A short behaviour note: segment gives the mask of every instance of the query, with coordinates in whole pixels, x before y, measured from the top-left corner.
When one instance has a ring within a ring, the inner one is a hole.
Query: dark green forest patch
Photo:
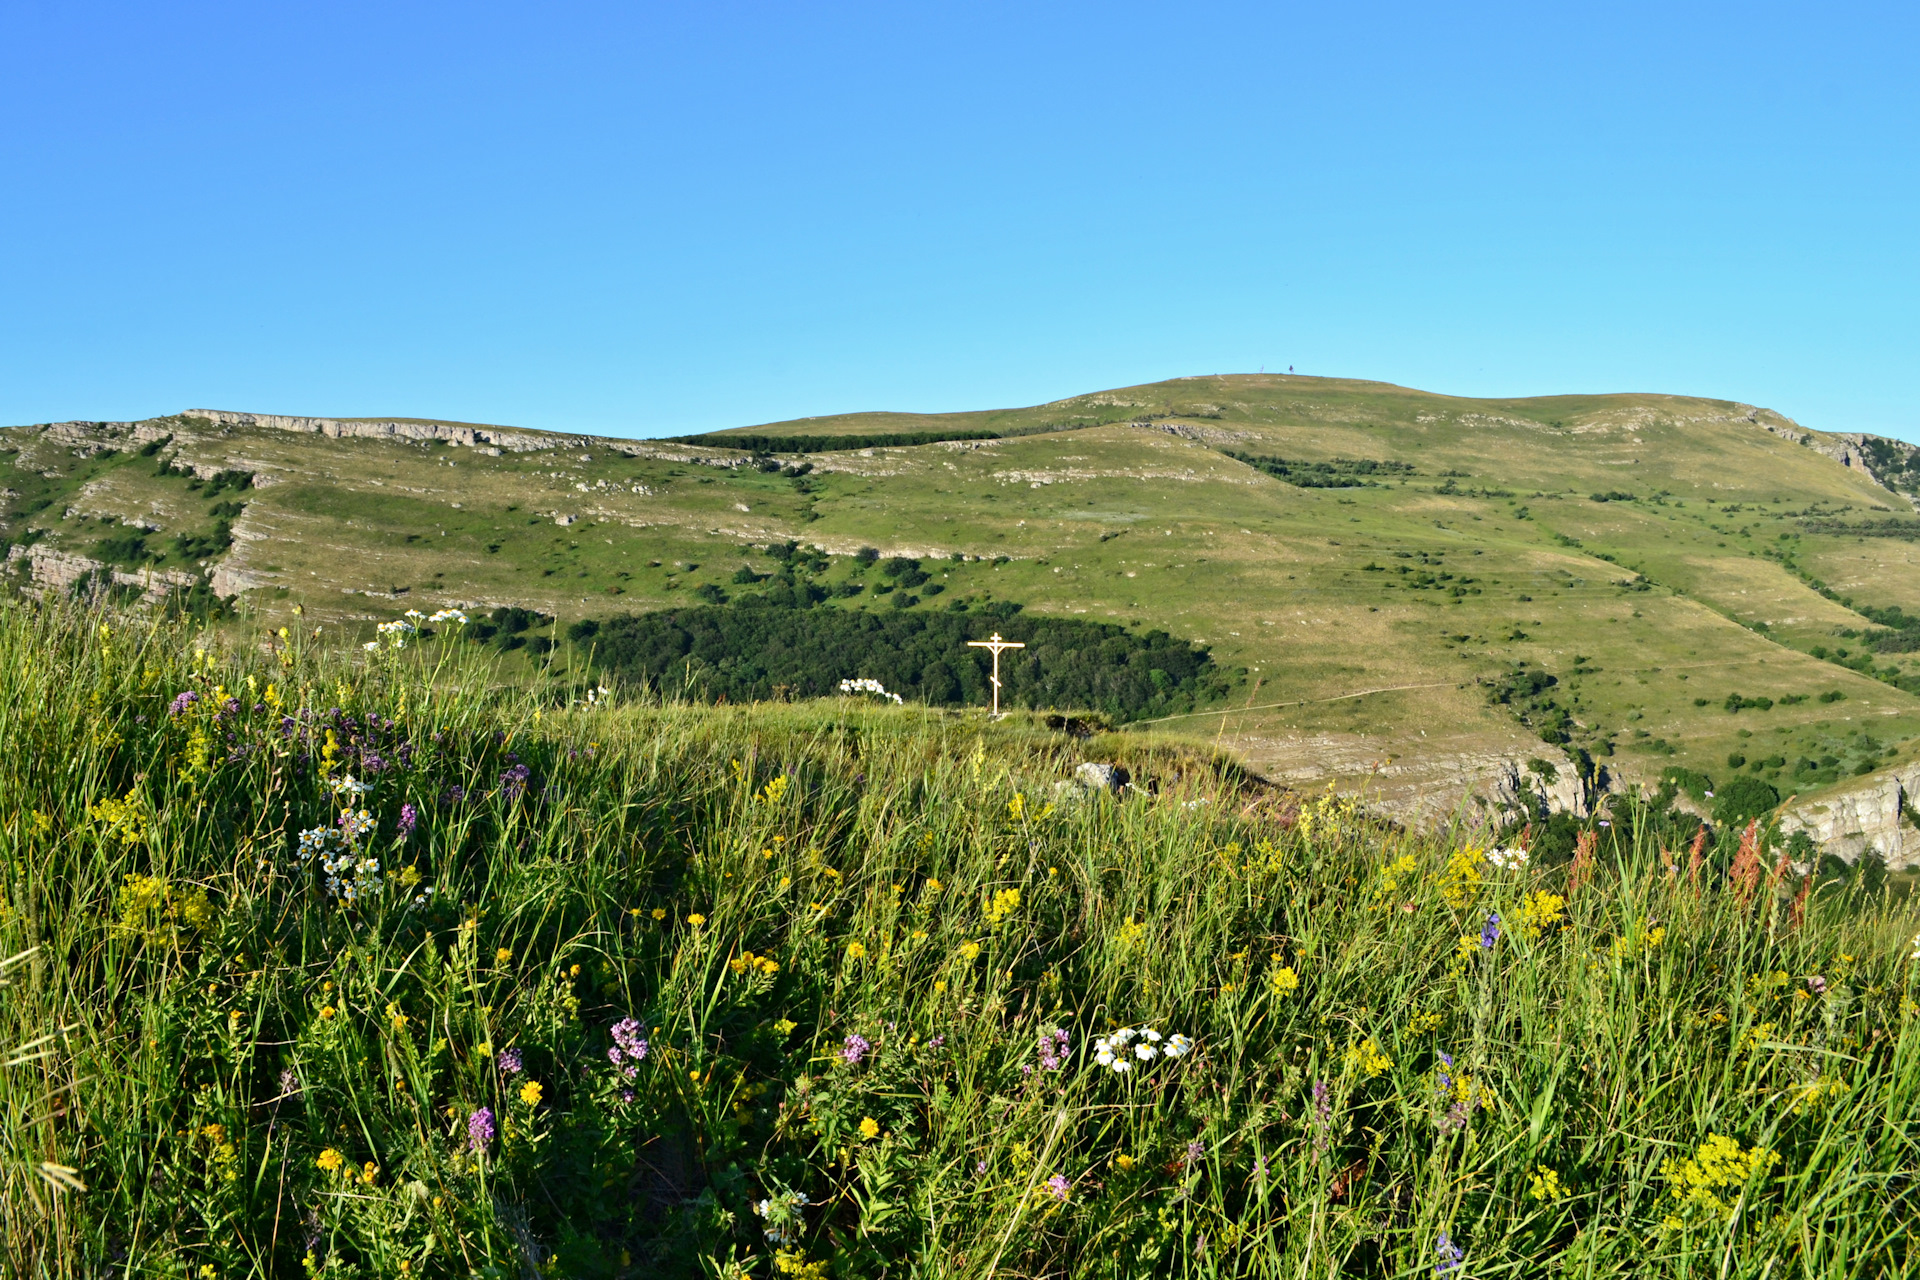
[[[593,667],[669,697],[732,702],[817,697],[836,693],[843,679],[871,678],[903,697],[933,705],[982,705],[990,700],[990,657],[966,644],[997,632],[1028,647],[1002,655],[1002,706],[1089,709],[1125,721],[1186,711],[1227,693],[1234,680],[1212,662],[1208,649],[1154,630],[1139,635],[1117,625],[1023,614],[1005,603],[980,612],[874,613],[824,608],[789,608],[750,602],[620,616],[570,628],[570,638],[590,648]]]
[[[1351,459],[1336,458],[1330,461],[1310,462],[1224,450],[1225,455],[1295,486],[1305,488],[1344,488],[1377,485],[1381,477],[1410,475],[1416,472],[1411,464],[1389,460]]]

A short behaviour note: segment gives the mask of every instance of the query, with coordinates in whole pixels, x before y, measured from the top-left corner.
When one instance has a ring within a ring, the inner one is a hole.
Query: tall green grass
[[[1753,864],[1746,882],[1641,841],[1579,870],[1501,869],[1476,853],[1473,833],[1405,834],[1330,796],[1296,804],[1255,790],[1200,750],[1133,757],[1147,788],[1121,799],[1058,788],[1075,761],[1057,739],[1015,723],[850,703],[738,708],[540,706],[437,640],[370,654],[292,635],[237,653],[173,624],[66,608],[0,605],[0,957],[0,1045],[17,1046],[0,1069],[0,1269],[18,1276],[888,1276],[1911,1275],[1920,1061],[1913,918],[1879,898],[1834,887],[1800,900],[1792,874]],[[300,833],[370,822],[348,853],[378,859],[384,889],[347,903],[299,853]],[[1124,1025],[1192,1039],[1190,1053],[1101,1065],[1095,1040]]]

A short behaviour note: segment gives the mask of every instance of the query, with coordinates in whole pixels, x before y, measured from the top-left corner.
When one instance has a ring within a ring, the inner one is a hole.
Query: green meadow
[[[1631,803],[1581,827],[1571,857],[1521,857],[1472,827],[1397,828],[1346,797],[1273,788],[1199,732],[1062,736],[1039,719],[850,698],[711,707],[516,675],[526,657],[440,633],[370,650],[305,616],[248,636],[146,612],[0,603],[0,849],[0,1271],[24,1277],[1256,1276],[1912,1276],[1920,1157],[1920,911],[1870,876],[1803,879],[1735,831],[1696,841],[1686,819]],[[1523,630],[1583,604],[1581,699],[1610,708],[1656,697],[1628,664],[1635,645],[1702,650],[1691,678],[1761,690],[1757,664],[1736,682],[1714,640],[1749,635],[1781,685],[1890,699],[1894,687],[1724,621],[1701,582],[1625,591],[1585,560],[1539,549],[1541,524],[1622,547],[1661,509],[1529,498],[1526,521],[1486,499],[1483,568],[1463,543],[1394,535],[1422,569],[1535,597]],[[1186,578],[1152,593],[1119,575],[1226,556],[1214,540],[1260,537],[1262,479],[1235,478],[1249,508],[1215,529],[1136,519],[1110,542],[952,567],[949,591],[1029,597],[1054,577],[1172,608]],[[1380,540],[1358,565],[1252,557],[1242,574],[1321,573],[1329,601],[1447,619],[1441,669],[1487,625],[1489,598],[1438,593],[1391,563],[1385,511],[1437,501],[1409,490],[1326,491],[1320,533]],[[1133,784],[1119,795],[1070,782],[1084,759],[1125,764]],[[1651,636],[1655,602],[1702,630]],[[1800,704],[1726,717],[1804,726]]]

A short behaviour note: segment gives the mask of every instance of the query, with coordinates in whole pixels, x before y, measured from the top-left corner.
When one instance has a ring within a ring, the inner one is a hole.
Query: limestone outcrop
[[[1891,870],[1920,865],[1920,762],[1860,778],[1849,791],[1816,801],[1795,804],[1782,814],[1779,829],[1784,838],[1803,830],[1823,853],[1836,855],[1851,863],[1870,852],[1877,853]]]
[[[188,409],[181,416],[204,419],[220,425],[262,428],[324,435],[333,438],[401,439],[419,441],[444,441],[498,455],[502,451],[519,453],[550,449],[568,442],[545,434],[515,429],[394,420],[384,421],[353,421],[204,409]]]

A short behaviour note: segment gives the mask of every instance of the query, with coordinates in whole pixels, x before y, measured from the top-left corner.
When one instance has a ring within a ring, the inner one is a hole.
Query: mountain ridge
[[[1920,492],[1920,449],[1861,433],[1822,433],[1744,402],[1633,393],[1488,400],[1434,395],[1385,383],[1264,375],[1204,376],[1083,394],[1025,408],[944,415],[844,414],[760,424],[675,443],[410,418],[329,418],[202,410],[138,422],[49,424],[0,430],[13,469],[0,517],[17,586],[46,593],[97,580],[133,590],[201,589],[242,598],[257,621],[276,623],[297,603],[324,625],[366,629],[410,607],[527,608],[566,621],[673,607],[699,593],[750,596],[772,546],[819,547],[820,565],[793,578],[835,592],[820,608],[892,608],[853,552],[920,559],[948,599],[1152,627],[1210,646],[1253,695],[1168,723],[1234,745],[1256,768],[1298,784],[1370,788],[1383,808],[1432,820],[1471,789],[1494,803],[1584,809],[1613,788],[1685,768],[1822,798],[1887,777],[1888,794],[1840,807],[1874,832],[1823,831],[1829,844],[1920,859],[1920,834],[1900,825],[1912,784],[1898,782],[1920,735],[1920,673],[1885,621],[1920,614],[1920,544],[1900,515]],[[928,422],[974,438],[862,448],[853,437]],[[727,440],[835,436],[855,447],[754,453]],[[1547,682],[1515,697],[1515,671]],[[1529,771],[1529,759],[1552,764],[1558,782]]]

